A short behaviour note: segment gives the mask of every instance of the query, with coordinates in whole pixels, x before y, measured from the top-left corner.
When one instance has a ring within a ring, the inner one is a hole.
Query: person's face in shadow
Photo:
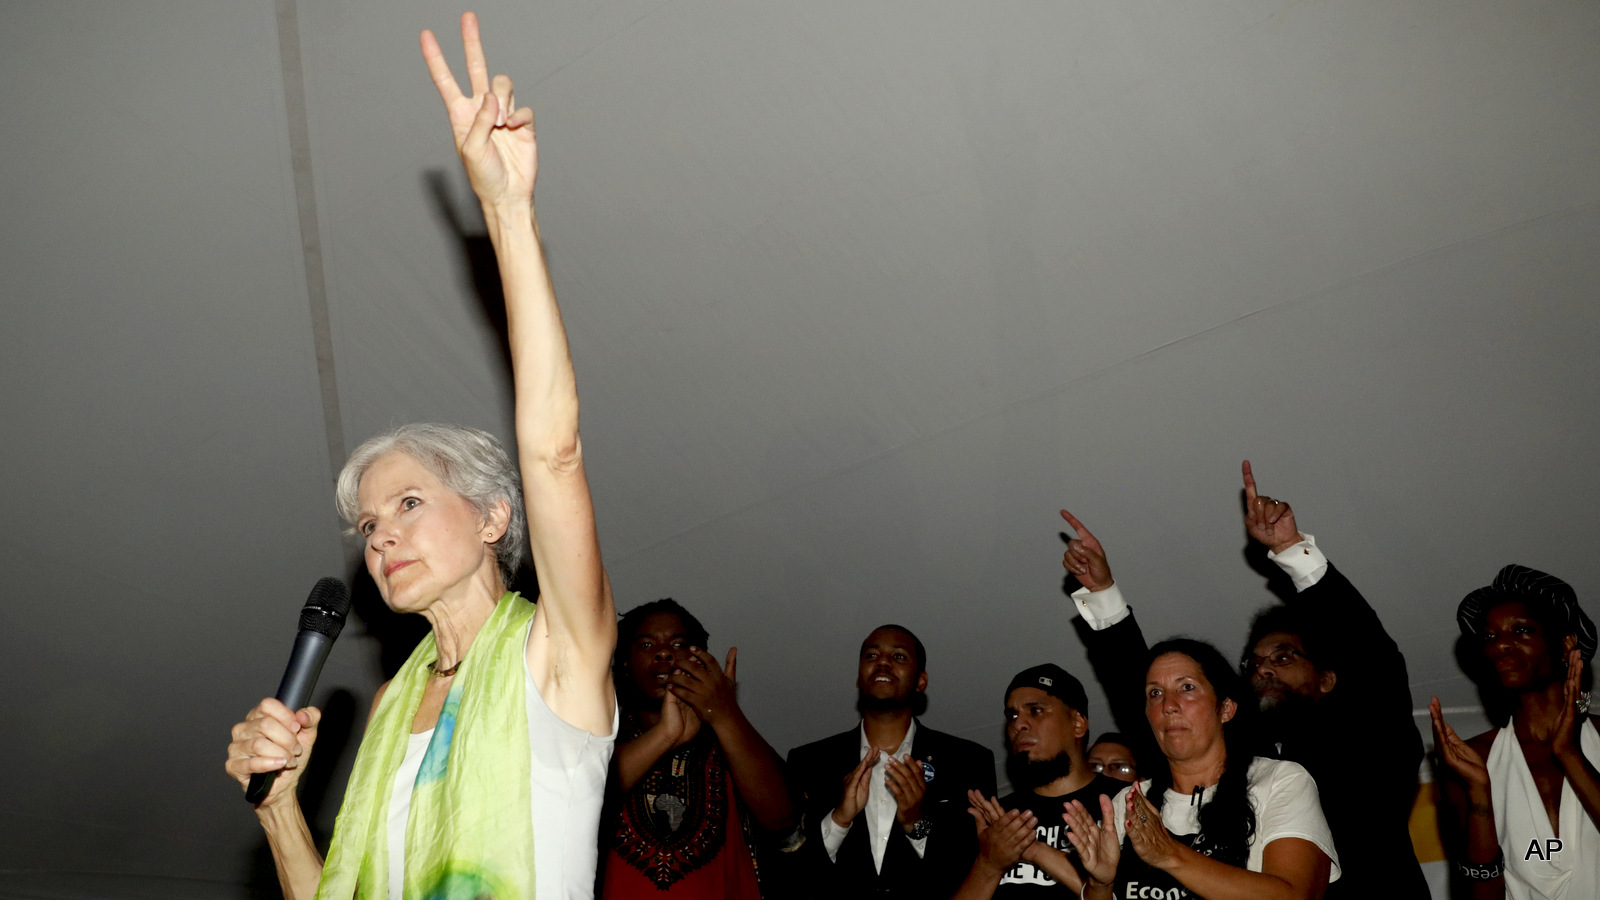
[[[1138,780],[1137,767],[1130,747],[1111,741],[1101,741],[1090,748],[1086,756],[1086,760],[1091,770],[1114,779],[1130,783]]]
[[[1333,671],[1319,672],[1305,652],[1302,640],[1298,635],[1285,632],[1272,632],[1263,636],[1252,649],[1244,664],[1245,672],[1256,695],[1261,712],[1269,712],[1298,701],[1316,701],[1327,695],[1335,687],[1337,676]]]
[[[1565,675],[1558,660],[1575,645],[1575,637],[1568,634],[1554,641],[1543,624],[1522,601],[1513,601],[1493,606],[1486,615],[1482,636],[1485,656],[1503,687],[1510,691],[1517,692],[1540,688]]]
[[[684,624],[678,615],[665,611],[653,613],[643,619],[631,638],[628,649],[629,671],[633,686],[640,696],[658,705],[665,696],[668,678],[680,660],[688,655],[689,641]]]

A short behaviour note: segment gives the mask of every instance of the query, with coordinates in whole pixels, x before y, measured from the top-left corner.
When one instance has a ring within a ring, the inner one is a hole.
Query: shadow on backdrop
[[[495,251],[488,236],[480,230],[472,233],[461,213],[462,205],[451,185],[451,179],[444,169],[432,169],[424,173],[424,186],[439,218],[447,227],[459,250],[463,276],[478,301],[478,309],[483,321],[499,339],[497,343],[505,376],[509,383],[512,374],[505,302]],[[466,194],[469,200],[475,201],[469,189]]]

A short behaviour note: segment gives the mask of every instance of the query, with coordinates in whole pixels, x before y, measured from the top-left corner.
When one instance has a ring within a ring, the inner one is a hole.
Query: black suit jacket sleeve
[[[846,768],[834,773],[834,769],[854,751],[856,742],[853,731],[791,750],[787,761],[791,780],[798,795],[797,803],[802,815],[803,842],[788,855],[791,896],[808,898],[821,896],[832,879],[833,862],[826,853],[821,832],[821,818],[831,813],[840,799],[843,779],[850,769]]]
[[[994,753],[976,744],[930,730],[925,734],[919,729],[913,752],[913,757],[934,766],[934,778],[927,782],[922,815],[930,821],[931,831],[920,860],[908,840],[899,835],[889,843],[892,850],[898,846],[904,860],[904,872],[920,868],[921,896],[944,898],[951,896],[960,886],[975,859],[977,848],[975,824],[969,812],[968,790],[976,790],[986,797],[997,797]],[[884,871],[890,872],[889,860],[886,856]]]
[[[1395,641],[1388,635],[1375,611],[1351,582],[1330,563],[1324,576],[1314,585],[1295,595],[1289,602],[1303,614],[1317,633],[1317,645],[1336,654],[1331,662],[1338,678],[1335,689],[1345,709],[1362,711],[1364,739],[1381,734],[1385,754],[1397,764],[1393,768],[1400,786],[1413,784],[1423,755],[1422,740],[1412,715],[1412,700],[1405,660]]]
[[[1130,608],[1129,615],[1110,627],[1097,631],[1080,617],[1073,624],[1085,646],[1091,666],[1107,697],[1116,727],[1130,742],[1141,772],[1153,771],[1153,766],[1166,764],[1164,758],[1154,741],[1144,710],[1144,686],[1149,646]]]

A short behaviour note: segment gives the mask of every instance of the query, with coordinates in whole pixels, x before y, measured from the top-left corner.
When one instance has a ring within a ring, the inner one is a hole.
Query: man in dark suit
[[[1351,582],[1330,564],[1311,536],[1300,533],[1288,503],[1259,495],[1248,460],[1243,465],[1246,531],[1292,579],[1297,593],[1286,606],[1270,607],[1255,618],[1242,658],[1242,668],[1258,697],[1265,754],[1299,763],[1316,779],[1320,799],[1339,854],[1341,877],[1328,887],[1327,898],[1426,898],[1430,894],[1410,841],[1408,823],[1424,748],[1414,720],[1405,660],[1376,613]],[[1112,577],[1102,544],[1068,512],[1062,513],[1079,535],[1069,543],[1063,564],[1083,586],[1072,595],[1082,617],[1077,625],[1120,727],[1138,746],[1142,768],[1165,760],[1145,761],[1153,742],[1143,711],[1145,639]]]
[[[860,897],[941,900],[953,894],[971,865],[976,851],[975,826],[967,812],[969,788],[992,798],[997,788],[993,753],[978,744],[927,728],[914,718],[928,684],[925,651],[920,641],[905,627],[888,624],[873,631],[861,645],[857,680],[860,726],[793,750],[788,757],[789,778],[801,795],[803,838],[791,852],[803,896],[841,900]]]

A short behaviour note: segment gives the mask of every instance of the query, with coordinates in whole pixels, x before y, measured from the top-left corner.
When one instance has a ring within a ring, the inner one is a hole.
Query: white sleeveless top
[[[1496,828],[1503,855],[1504,881],[1508,900],[1592,900],[1600,895],[1600,832],[1570,785],[1563,780],[1558,808],[1560,850],[1552,841],[1555,836],[1535,782],[1522,753],[1512,720],[1496,735],[1486,761]],[[1580,729],[1579,750],[1590,763],[1600,767],[1600,735],[1586,718]]]
[[[606,778],[618,728],[618,712],[614,706],[610,735],[601,737],[563,721],[546,705],[525,665],[525,703],[529,731],[531,812],[534,838],[535,888],[537,900],[593,900],[598,851],[598,830]],[[395,776],[388,812],[389,900],[403,900],[405,834],[414,782],[434,730],[409,735],[405,758]]]

